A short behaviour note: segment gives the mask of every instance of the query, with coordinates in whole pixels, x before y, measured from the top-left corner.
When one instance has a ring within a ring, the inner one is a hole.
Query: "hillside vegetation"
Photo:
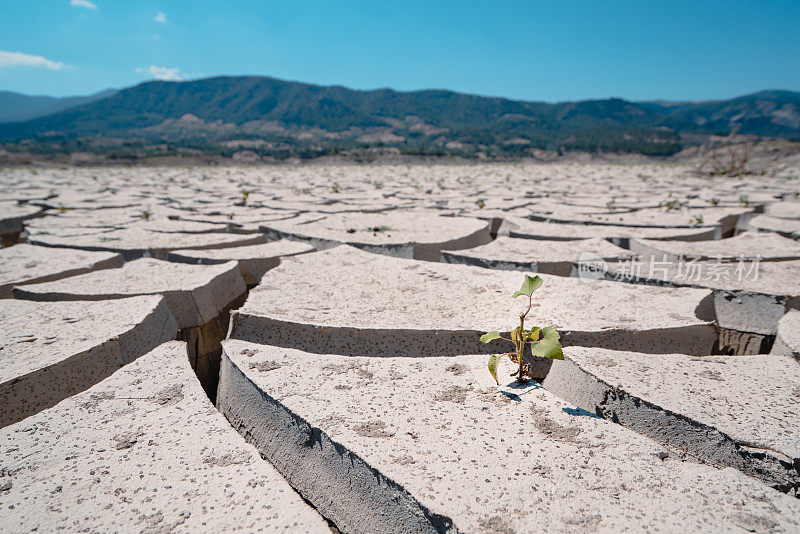
[[[574,102],[550,103],[519,101],[439,90],[403,92],[386,89],[360,91],[338,86],[321,86],[262,77],[219,77],[183,82],[150,81],[56,113],[26,121],[0,123],[0,138],[7,150],[82,151],[109,153],[175,151],[182,147],[226,155],[245,149],[258,155],[289,156],[314,156],[363,147],[393,147],[405,154],[526,155],[535,150],[639,153],[649,155],[670,155],[702,141],[703,136],[732,134],[800,139],[800,92],[766,91],[729,100],[697,102],[632,102],[616,98]]]

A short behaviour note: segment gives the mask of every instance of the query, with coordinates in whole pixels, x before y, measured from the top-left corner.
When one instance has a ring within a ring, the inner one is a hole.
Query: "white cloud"
[[[0,51],[0,68],[23,66],[24,67],[31,67],[44,68],[52,70],[60,70],[66,66],[65,64],[47,59],[41,56],[30,55],[19,52]]]
[[[70,0],[70,5],[84,8],[96,10],[97,6],[92,2],[88,0]]]
[[[161,66],[152,65],[147,68],[137,68],[136,73],[149,73],[154,79],[168,81],[178,81],[183,79],[179,68],[170,68]]]
[[[161,23],[166,23],[167,21],[166,15],[163,12],[159,11],[155,17],[152,19],[156,22]]]

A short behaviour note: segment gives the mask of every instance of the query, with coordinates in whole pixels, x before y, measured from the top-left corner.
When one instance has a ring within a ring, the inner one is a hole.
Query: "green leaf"
[[[488,343],[492,341],[501,337],[499,331],[491,331],[481,336],[480,341],[483,343]]]
[[[488,365],[489,371],[492,376],[495,380],[498,386],[499,385],[499,381],[497,377],[497,370],[500,358],[496,355],[491,355],[488,361]]]
[[[515,298],[522,295],[530,297],[535,290],[539,288],[543,284],[543,280],[537,275],[532,277],[527,274],[520,290],[514,293],[513,298]]]
[[[552,327],[547,327],[542,330],[543,335],[542,340],[531,345],[531,349],[532,355],[557,360],[563,360],[564,358],[562,348],[559,341],[560,336],[556,329]]]
[[[525,340],[528,340],[537,341],[539,337],[540,332],[540,328],[538,327],[532,327],[530,331],[525,333]]]

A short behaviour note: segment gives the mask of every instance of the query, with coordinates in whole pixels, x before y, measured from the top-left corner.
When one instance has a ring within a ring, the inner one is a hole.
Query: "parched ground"
[[[800,339],[800,163],[785,159],[734,177],[699,175],[691,163],[528,163],[191,167],[14,167],[0,172],[0,531],[245,532],[797,532],[800,528]],[[559,331],[565,359],[550,362],[526,354],[523,365],[533,379],[521,384],[510,375],[517,365],[501,360],[498,386],[487,369],[488,354],[510,350],[501,339],[484,346],[478,339],[484,331],[514,329],[526,305],[511,296],[528,273],[544,280],[533,300],[527,325],[553,326]]]

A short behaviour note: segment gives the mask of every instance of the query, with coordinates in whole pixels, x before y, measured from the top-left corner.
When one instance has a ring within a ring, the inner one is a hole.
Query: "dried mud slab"
[[[696,261],[674,262],[650,257],[645,261],[608,263],[605,279],[638,284],[671,287],[691,287],[712,289],[714,293],[714,307],[718,325],[721,330],[721,350],[737,354],[751,354],[769,351],[769,346],[776,332],[778,322],[787,310],[800,307],[800,260],[763,262],[746,259],[731,261]]]
[[[739,257],[754,258],[758,256],[761,261],[779,261],[800,259],[800,243],[773,233],[745,232],[733,237],[714,241],[696,242],[661,241],[642,239],[630,239],[630,251],[645,256],[654,256],[658,260],[677,261],[679,257],[701,260],[709,260],[720,259],[728,261],[736,261]]]
[[[14,289],[15,298],[42,301],[97,300],[119,299],[132,296],[162,294],[179,328],[193,327],[206,323],[216,317],[225,306],[247,291],[236,262],[232,262],[216,265],[204,266],[181,264],[147,258],[126,262],[122,268],[99,271],[56,281],[26,285]]]
[[[594,238],[583,240],[561,241],[546,241],[505,237],[499,237],[490,243],[467,250],[443,253],[443,262],[470,265],[487,268],[505,270],[516,270],[569,277],[574,265],[587,254],[608,261],[614,261],[630,255],[630,251],[621,248],[604,239]]]
[[[764,211],[764,214],[773,217],[788,219],[800,220],[800,202],[796,201],[782,201],[772,203],[767,206]]]
[[[784,237],[796,240],[800,239],[800,220],[782,218],[766,215],[756,215],[751,217],[745,218],[739,223],[738,228],[741,230],[748,230],[762,232],[775,232]]]
[[[718,239],[722,236],[719,227],[664,228],[660,227],[637,227],[595,224],[583,224],[540,221],[536,221],[515,217],[508,217],[498,230],[498,234],[516,238],[543,240],[568,240],[598,238],[608,239],[624,247],[630,238],[642,238],[664,240],[693,241],[702,241]]]
[[[543,385],[564,400],[715,465],[733,467],[785,492],[795,493],[800,483],[800,445],[797,441],[797,430],[800,426],[800,365],[790,357],[763,355],[734,358],[724,356],[708,357],[691,357],[679,354],[655,355],[592,348],[568,347],[563,361],[554,361]]]
[[[164,300],[159,296],[145,296],[118,300],[95,302],[78,301],[72,302],[42,303],[12,300],[5,300],[0,308],[0,322],[4,326],[0,330],[0,426],[8,425],[40,411],[99,382],[119,368],[164,342],[174,338],[177,332],[177,326]]]
[[[323,518],[299,497],[272,466],[260,458],[256,450],[243,440],[207,399],[188,366],[185,343],[171,341],[149,352],[82,393],[0,431],[0,507],[0,531],[9,532],[80,530],[99,532],[245,531],[330,532]]]
[[[324,515],[346,532],[433,532],[636,531],[669,529],[677,531],[714,532],[721,530],[794,531],[800,524],[800,501],[771,489],[731,468],[721,469],[688,461],[663,446],[624,427],[576,410],[536,384],[524,388],[496,387],[486,371],[486,356],[382,358],[323,355],[234,341],[225,341],[218,406],[238,430]]]
[[[439,262],[442,250],[456,250],[476,247],[490,242],[489,222],[478,219],[461,217],[445,217],[429,213],[409,212],[390,212],[386,213],[347,213],[330,215],[298,224],[293,220],[271,222],[260,229],[272,240],[286,238],[308,242],[320,251],[343,243],[368,251],[398,257]]]
[[[238,264],[234,261],[212,265],[194,265],[143,258],[126,263],[122,268],[100,271],[53,282],[21,286],[14,289],[15,298],[41,301],[108,300],[140,295],[162,294],[180,330],[179,338],[189,343],[189,356],[199,379],[211,398],[215,395],[221,349],[220,342],[225,338],[231,309],[243,303],[247,289]]]
[[[24,229],[23,223],[27,220],[35,217],[41,214],[43,210],[41,207],[26,204],[6,203],[0,203],[0,237],[2,248],[16,244],[19,235]]]
[[[250,286],[258,283],[265,272],[279,265],[281,257],[287,257],[314,251],[313,247],[308,244],[284,239],[268,243],[222,249],[202,250],[176,250],[167,254],[167,261],[195,264],[210,265],[224,263],[230,261],[236,261],[246,284]]]
[[[27,244],[20,244],[0,250],[0,298],[11,298],[13,286],[17,286],[57,280],[98,270],[121,267],[123,263],[122,256],[117,253],[48,248]]]
[[[472,354],[498,350],[495,344],[482,345],[477,338],[485,331],[511,326],[523,303],[510,297],[524,279],[521,272],[494,271],[475,267],[401,259],[364,252],[346,245],[325,251],[286,258],[279,267],[270,270],[250,293],[244,306],[232,315],[230,337],[260,343],[294,347],[320,353],[394,355],[421,353],[433,355]],[[603,346],[657,353],[709,354],[716,336],[712,326],[711,293],[705,290],[646,287],[599,281],[589,284],[570,278],[543,275],[545,282],[536,295],[530,315],[531,323],[556,326],[565,344]]]
[[[661,208],[648,208],[619,213],[603,213],[587,214],[574,211],[567,216],[555,214],[555,216],[532,213],[526,216],[532,220],[570,224],[577,223],[600,225],[610,225],[630,227],[659,228],[681,228],[714,227],[719,229],[721,235],[726,235],[734,230],[740,217],[754,211],[748,208],[720,208],[683,209],[671,210]]]
[[[164,260],[169,251],[180,249],[210,249],[232,247],[262,243],[266,241],[264,235],[246,234],[237,234],[214,232],[196,233],[158,232],[135,228],[128,228],[98,233],[66,236],[45,234],[31,235],[29,239],[30,243],[44,246],[74,248],[88,250],[119,252],[126,261],[148,256]]]
[[[791,310],[779,320],[776,339],[772,349],[771,354],[789,356],[793,357],[800,362],[800,311],[796,310]]]

